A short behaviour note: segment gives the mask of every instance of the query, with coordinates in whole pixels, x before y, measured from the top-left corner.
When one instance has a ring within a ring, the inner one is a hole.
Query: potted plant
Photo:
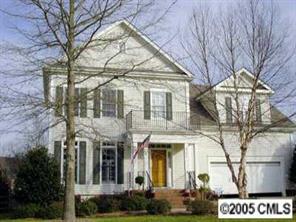
[[[144,186],[144,177],[142,176],[137,176],[135,179],[135,183],[139,185],[141,187],[143,184]],[[144,190],[144,187],[141,188]]]

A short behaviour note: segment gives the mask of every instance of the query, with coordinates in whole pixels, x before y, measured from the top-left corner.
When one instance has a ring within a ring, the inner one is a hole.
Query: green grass
[[[275,219],[273,220],[266,220],[262,219],[258,220],[240,220],[236,219],[224,220],[220,220],[216,217],[212,216],[193,216],[190,215],[186,216],[129,216],[111,217],[105,218],[107,217],[89,218],[78,219],[78,221],[97,222],[140,222],[138,221],[145,222],[217,222],[237,222],[235,221],[244,222],[250,221],[253,222],[258,222],[277,221],[285,221],[289,222],[292,221],[296,221],[296,219],[284,220]],[[21,221],[30,222],[42,221],[43,220],[33,219],[20,219],[16,220],[0,220],[3,222]],[[58,221],[56,220],[51,220],[54,221]],[[296,216],[295,214],[294,217]]]

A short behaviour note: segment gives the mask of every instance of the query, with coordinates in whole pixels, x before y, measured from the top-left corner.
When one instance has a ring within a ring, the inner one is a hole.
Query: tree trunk
[[[246,165],[247,165],[246,160],[247,147],[244,145],[242,145],[241,148],[241,156],[239,169],[238,176],[238,180],[237,187],[239,195],[239,199],[240,198],[244,199],[249,197],[247,189],[247,182]]]
[[[74,62],[74,0],[69,0],[69,36],[67,44],[68,49],[67,62],[67,99],[66,106],[67,110],[66,133],[67,144],[66,159],[66,169],[65,186],[64,209],[64,220],[71,222],[75,221],[75,119],[74,107],[75,101],[75,85]]]

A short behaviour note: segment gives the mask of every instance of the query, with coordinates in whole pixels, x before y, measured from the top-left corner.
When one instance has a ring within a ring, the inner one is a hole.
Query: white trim
[[[233,88],[219,88],[215,90],[221,92],[225,92],[232,93],[230,92],[235,92],[237,91]],[[244,88],[245,89],[239,88],[236,90],[240,93],[251,93],[252,91],[251,87],[250,89]],[[257,88],[256,93],[261,94],[269,94],[267,95],[271,94],[271,92],[266,90],[258,89]]]
[[[258,83],[260,84],[268,90],[259,90],[261,89],[256,90],[256,92],[261,93],[274,94],[274,91],[269,86],[259,79],[258,78]],[[233,79],[233,75],[230,75],[230,76],[215,86],[213,87],[218,91],[223,91],[225,90],[229,92],[231,90],[229,89],[223,89],[222,90],[221,85],[223,85],[225,81]],[[244,73],[250,77],[252,79],[254,79],[254,75],[249,72],[249,71],[244,68],[241,68],[240,70],[235,73],[235,74],[239,76],[240,75],[243,73]],[[238,89],[239,92],[248,92],[252,89]]]

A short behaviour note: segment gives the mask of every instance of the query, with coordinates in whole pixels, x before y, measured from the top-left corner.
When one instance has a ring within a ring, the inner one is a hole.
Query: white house
[[[155,189],[183,189],[188,188],[191,176],[196,177],[200,173],[208,173],[210,177],[210,185],[212,189],[222,190],[225,195],[237,193],[225,163],[224,155],[219,145],[206,136],[218,133],[209,101],[207,88],[192,84],[192,74],[164,52],[154,43],[127,21],[121,21],[112,25],[97,36],[98,42],[108,41],[108,45],[100,44],[85,51],[76,68],[76,92],[80,99],[76,106],[77,141],[76,146],[76,194],[86,195],[109,194],[118,193],[128,189],[138,188],[133,179],[138,175],[144,175],[146,186],[153,184]],[[254,139],[248,154],[248,184],[250,193],[285,193],[288,169],[294,144],[291,136],[296,126],[287,118],[277,127]],[[52,126],[49,130],[49,149],[56,157],[60,163],[62,177],[65,145],[65,124],[62,120],[64,112],[62,104],[65,100],[66,72],[63,66],[53,65],[44,68],[44,87],[46,101],[60,105],[51,113],[50,122]],[[259,106],[261,111],[259,119],[261,124],[276,122],[285,116],[273,106],[270,110],[269,98],[274,92],[262,81],[258,90]],[[237,135],[230,123],[225,142],[233,159],[237,160],[239,156]],[[216,98],[222,105],[226,101],[229,107],[230,102],[227,88],[231,80],[227,79],[214,87]],[[253,75],[243,68],[239,73],[241,79],[243,99],[247,100]],[[132,154],[149,134],[151,134],[150,145],[140,152],[131,165]],[[231,120],[223,106],[221,106],[218,114],[226,124]],[[114,75],[118,77],[98,88],[99,85],[111,79]]]

